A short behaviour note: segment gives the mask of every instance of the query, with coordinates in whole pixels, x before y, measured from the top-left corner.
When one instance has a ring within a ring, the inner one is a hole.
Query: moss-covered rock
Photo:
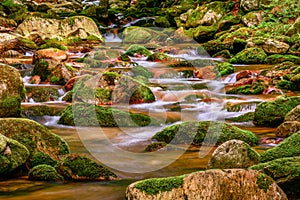
[[[253,165],[258,164],[260,159],[260,155],[246,143],[242,141],[238,140],[229,140],[218,147],[213,153],[208,163],[208,169],[222,169],[243,168],[247,168]]]
[[[14,68],[8,65],[2,64],[0,64],[0,113],[0,117],[20,117],[21,113],[21,101],[26,98],[25,97],[25,89],[24,84],[19,72]]]
[[[293,134],[299,131],[300,129],[300,122],[298,121],[286,121],[284,122],[280,125],[277,127],[276,132],[276,137],[288,137]]]
[[[70,17],[62,20],[42,18],[38,17],[32,17],[25,20],[18,27],[16,31],[18,33],[29,39],[34,34],[36,34],[44,40],[47,39],[73,37],[78,37],[82,39],[87,39],[87,37],[92,35],[99,38],[98,42],[103,42],[104,40],[100,33],[96,24],[93,20],[87,17],[83,16],[73,16],[75,17]]]
[[[26,91],[27,97],[28,99],[32,98],[35,102],[44,102],[56,100],[59,98],[59,93],[57,88],[49,87],[30,86],[29,86],[26,86]]]
[[[282,97],[278,97],[275,101],[267,102],[263,102],[258,104],[255,110],[253,122],[255,125],[262,126],[266,126],[275,127],[281,124],[284,120],[285,115],[294,108],[298,105],[300,104],[300,97],[288,97],[280,96]]]
[[[194,38],[196,41],[201,43],[209,41],[211,39],[213,39],[214,35],[217,31],[217,26],[212,25],[210,26],[201,26],[201,25],[195,28],[191,28],[188,30],[186,32],[187,35]]]
[[[134,66],[131,70],[131,71],[134,75],[134,77],[141,76],[148,78],[152,78],[153,77],[153,73],[151,72],[146,68],[142,66],[137,65],[139,66]]]
[[[253,170],[235,169],[225,169],[223,170],[209,170],[196,172],[188,175],[164,178],[153,178],[140,181],[133,183],[127,187],[126,194],[126,198],[131,200],[148,199],[176,199],[180,200],[189,199],[196,199],[237,200],[247,196],[248,199],[253,199],[266,200],[270,198],[280,200],[288,200],[285,194],[277,185],[274,180],[265,174]]]
[[[158,141],[162,141],[168,143],[176,144],[187,143],[192,143],[198,145],[202,144],[205,138],[209,141],[216,142],[213,144],[220,144],[233,139],[242,140],[250,145],[254,145],[258,143],[258,139],[255,134],[249,131],[246,131],[227,123],[217,122],[203,121],[197,122],[184,122],[180,124],[171,125],[165,128],[161,131],[156,134],[151,138]]]
[[[76,125],[77,126],[93,126],[114,127],[123,127],[142,126],[146,126],[150,124],[153,120],[148,116],[141,114],[130,113],[113,108],[110,108],[83,103],[78,103],[73,105],[70,105],[65,109],[58,122],[60,124],[68,125],[72,126]]]
[[[171,57],[161,52],[156,52],[154,53],[147,58],[147,62],[148,61],[160,62],[158,61],[162,62],[167,61],[172,59]]]
[[[296,64],[300,64],[300,60],[299,56],[289,55],[273,54],[275,55],[271,55],[267,57],[266,56],[265,62],[269,64],[275,64],[289,61],[294,63]]]
[[[140,55],[147,56],[151,55],[151,53],[148,49],[141,45],[133,44],[129,46],[125,53],[126,54],[130,56],[134,56],[136,54]]]
[[[298,196],[300,193],[300,157],[289,157],[287,158],[280,158],[264,163],[263,163],[249,167],[251,168],[249,169],[256,170],[269,176],[276,181],[278,185],[281,187],[288,196],[290,194]]]
[[[258,48],[247,48],[237,54],[231,59],[230,58],[230,63],[238,63],[251,64],[255,64],[264,63],[267,56],[267,54],[262,49]]]
[[[58,161],[52,158],[47,154],[46,154],[43,152],[36,152],[38,153],[34,154],[30,161],[30,167],[32,168],[39,165],[46,164],[44,165],[49,165],[53,167],[57,167],[58,165]]]
[[[29,172],[28,175],[29,180],[42,181],[62,181],[65,179],[60,175],[59,175],[55,168],[49,165],[43,164],[33,167]]]
[[[70,151],[67,143],[60,137],[52,133],[50,130],[34,121],[26,119],[12,118],[5,118],[0,120],[0,128],[1,134],[5,135],[5,136],[15,140],[22,144],[29,150],[31,159],[37,152],[42,152],[48,155],[57,160],[62,155],[68,154]]]
[[[217,63],[218,70],[221,76],[223,76],[234,73],[234,67],[232,66],[233,65],[227,62],[220,62],[222,63]]]
[[[261,153],[261,162],[266,162],[279,158],[291,157],[295,156],[299,156],[300,152],[300,133],[298,130],[298,132],[294,134],[287,138],[283,141],[277,146],[267,150],[265,152]]]
[[[101,165],[90,159],[86,157],[74,154],[70,154],[61,159],[60,165],[58,171],[63,175],[65,179],[70,180],[95,180],[93,181],[100,180],[113,180],[117,178],[117,175],[111,171]]]
[[[2,140],[1,144],[0,161],[0,177],[5,178],[7,178],[13,170],[14,170],[25,163],[30,154],[27,148],[23,145],[17,141],[6,137],[0,134],[1,142]],[[3,140],[4,141],[6,142],[4,144]],[[2,131],[0,131],[0,133],[2,133]]]
[[[162,32],[161,33],[161,29],[155,30],[156,29],[141,27],[132,26],[127,28],[126,28],[123,33],[123,41],[124,43],[135,44],[145,44],[151,42],[159,43],[160,42],[165,42],[165,41],[168,37],[168,35]]]
[[[248,122],[252,121],[254,116],[254,112],[249,112],[247,113],[246,113],[237,117],[227,118],[225,119],[231,122]]]
[[[257,81],[250,85],[246,85],[238,86],[227,91],[225,92],[228,94],[242,94],[249,95],[258,94],[262,94],[265,89],[266,89],[266,85],[263,82]]]

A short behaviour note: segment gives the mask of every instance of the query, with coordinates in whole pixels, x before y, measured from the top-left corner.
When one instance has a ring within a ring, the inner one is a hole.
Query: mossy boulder
[[[258,164],[260,159],[260,155],[253,149],[250,146],[250,145],[242,141],[238,140],[229,140],[218,147],[213,153],[208,163],[208,169],[224,169],[243,168],[247,168],[253,165]]]
[[[31,86],[30,86],[26,86],[26,90],[27,98],[30,99],[34,100],[36,102],[44,102],[56,100],[60,97],[59,96],[58,88],[50,87]]]
[[[115,127],[127,127],[142,126],[146,126],[156,121],[150,117],[146,115],[133,113],[122,111],[118,109],[99,106],[83,103],[75,103],[77,104],[70,105],[65,109],[58,122],[60,124],[68,125],[73,126],[92,126]]]
[[[300,122],[298,121],[286,121],[284,122],[280,125],[277,127],[276,132],[276,137],[288,137],[293,134],[299,131],[300,129]]]
[[[20,117],[21,113],[21,101],[25,99],[25,89],[23,81],[18,70],[8,65],[4,64],[0,64],[0,117]]]
[[[13,171],[18,167],[24,164],[29,156],[30,154],[27,148],[23,145],[17,141],[6,137],[2,135],[2,131],[0,131],[0,145],[1,150],[0,155],[0,177],[5,178],[7,178],[10,174]]]
[[[231,59],[230,58],[230,63],[235,63],[252,64],[257,64],[264,63],[267,56],[267,54],[261,48],[257,48],[253,47],[255,48],[248,48],[243,50],[237,54]]]
[[[285,115],[294,108],[298,105],[300,104],[300,97],[287,97],[281,96],[276,99],[276,100],[268,102],[262,102],[258,104],[255,110],[253,122],[255,125],[262,126],[275,127],[281,124],[284,120]]]
[[[91,181],[108,180],[113,180],[117,178],[117,175],[108,169],[99,164],[92,160],[86,157],[74,154],[70,154],[62,158],[60,164],[58,171],[63,175],[66,180],[82,180],[80,181],[87,180]]]
[[[288,157],[299,156],[300,154],[300,133],[298,130],[298,132],[294,134],[287,138],[283,141],[277,146],[267,150],[262,153],[261,154],[261,162],[267,162],[275,159]]]
[[[49,165],[43,164],[33,167],[29,172],[28,175],[29,180],[42,181],[62,181],[65,179],[60,175],[59,175],[55,168]]]
[[[52,158],[47,154],[46,154],[43,152],[37,152],[37,153],[33,155],[33,156],[30,160],[30,167],[32,168],[39,165],[46,164],[44,165],[49,165],[53,167],[57,167],[58,165],[58,161]]]
[[[151,72],[146,68],[142,66],[138,65],[139,66],[134,66],[131,70],[131,71],[134,75],[132,76],[135,77],[142,76],[146,78],[152,78],[154,74]]]
[[[234,69],[233,65],[227,62],[220,62],[222,63],[217,63],[217,67],[220,75],[223,76],[234,73]]]
[[[257,81],[252,84],[249,84],[235,87],[225,92],[228,94],[240,94],[249,95],[258,94],[262,94],[267,87],[263,82]]]
[[[153,178],[140,181],[133,183],[127,187],[126,194],[126,198],[131,200],[148,199],[176,199],[180,200],[189,199],[205,199],[228,200],[237,200],[247,196],[248,199],[263,200],[273,199],[280,200],[287,200],[285,193],[281,190],[272,178],[262,173],[260,173],[254,170],[234,169],[226,169],[222,170],[211,170],[201,171],[186,175],[164,178]]]
[[[193,38],[198,42],[203,43],[208,41],[212,39],[217,31],[217,26],[212,25],[210,26],[204,26],[200,25],[195,28],[191,28],[188,30],[186,32],[187,35]]]
[[[90,36],[94,36],[99,39],[98,42],[103,42],[104,40],[100,33],[96,24],[92,19],[84,16],[75,16],[71,17],[61,20],[44,18],[36,17],[32,17],[28,18],[21,23],[16,30],[16,32],[29,39],[35,35],[37,35],[43,39],[43,40],[56,38],[58,39],[70,37],[78,37],[81,39],[86,39]]]
[[[148,56],[152,54],[148,49],[141,45],[135,44],[131,44],[133,45],[130,45],[127,49],[125,53],[126,54],[130,56],[139,55]]]
[[[282,188],[285,193],[289,196],[290,194],[298,196],[300,193],[300,157],[298,156],[299,157],[294,157],[280,158],[264,163],[252,166],[248,169],[256,170],[269,176],[274,180],[275,180],[279,187]]]
[[[168,35],[162,32],[161,29],[148,28],[142,27],[132,26],[127,28],[126,28],[123,33],[123,43],[136,44],[144,44],[152,42],[158,43],[161,42],[165,42],[165,41],[168,37]]]
[[[243,130],[230,124],[221,122],[203,121],[198,122],[196,121],[190,121],[188,122],[184,122],[180,124],[171,125],[165,128],[161,131],[155,134],[152,139],[168,143],[177,144],[187,143],[187,144],[191,143],[197,145],[201,145],[205,137],[207,141],[211,141],[215,144],[220,144],[233,139],[241,140],[247,143],[252,146],[258,144],[258,139],[255,134],[249,131]]]
[[[167,61],[171,61],[172,59],[171,57],[161,52],[156,52],[154,53],[147,58],[147,61],[162,62]]]
[[[300,60],[299,56],[291,55],[273,54],[275,55],[271,55],[267,57],[266,56],[265,62],[269,64],[275,64],[290,61],[288,62],[292,62],[296,64],[300,64]]]
[[[284,121],[296,121],[300,122],[300,105],[297,106],[287,113],[284,119]]]
[[[210,26],[215,24],[216,23],[221,19],[228,9],[225,3],[226,2],[216,1],[215,2],[207,3],[200,6],[193,10],[189,10],[189,11],[181,15],[180,18],[184,23],[185,21],[185,27],[196,27],[200,25],[206,26]]]
[[[65,140],[58,136],[54,134],[47,128],[41,125],[34,121],[26,119],[12,118],[4,118],[0,120],[0,128],[1,134],[5,135],[5,136],[15,140],[22,144],[29,150],[31,159],[37,152],[42,152],[49,155],[54,159],[58,160],[61,155],[68,154],[70,151],[68,145]]]

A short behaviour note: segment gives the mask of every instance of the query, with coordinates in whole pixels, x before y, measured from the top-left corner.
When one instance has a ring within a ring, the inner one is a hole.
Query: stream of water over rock
[[[250,96],[236,95],[225,95],[224,88],[236,81],[233,74],[221,80],[215,81],[202,80],[193,78],[177,77],[169,77],[160,78],[158,75],[171,69],[158,62],[150,62],[140,59],[134,61],[147,68],[154,73],[154,78],[150,79],[150,86],[158,100],[152,103],[135,104],[129,106],[130,111],[147,113],[153,116],[158,116],[163,117],[168,124],[190,120],[219,120],[224,121],[225,118],[237,116],[254,110],[257,103],[275,97],[274,95],[254,95]],[[117,173],[121,180],[106,182],[81,182],[64,184],[28,181],[26,177],[0,182],[0,199],[13,200],[23,200],[28,199],[32,200],[69,199],[79,199],[92,200],[96,199],[107,200],[113,200],[124,199],[125,191],[126,187],[132,182],[142,179],[152,177],[163,177],[184,174],[199,170],[205,169],[214,147],[204,158],[199,158],[199,147],[192,146],[182,155],[178,159],[168,166],[158,170],[146,173],[139,174],[113,170]],[[158,127],[118,128],[101,128],[114,145],[127,151],[136,152],[142,152],[145,147],[151,143],[150,139],[155,133],[167,125],[165,124]],[[49,127],[55,133],[61,136],[69,143],[72,153],[78,153],[93,157],[83,144],[76,128],[57,124],[59,116],[44,116],[31,118]],[[245,129],[252,131],[260,137],[274,137],[274,128],[255,127],[252,123],[237,123],[236,125]],[[68,104],[60,99],[51,102],[37,103],[29,99],[21,106],[26,107],[34,105],[47,105],[58,110],[65,108]],[[216,101],[198,101],[191,103],[184,102],[185,97],[192,94],[205,94]],[[270,67],[265,65],[253,66],[249,66],[235,65],[235,71],[246,69],[258,70]],[[185,58],[186,60],[201,59],[206,59],[192,51],[190,54],[180,54],[175,56]],[[226,111],[226,103],[236,103],[240,105],[238,109],[231,112]],[[109,35],[106,38],[108,46],[111,41],[113,46],[122,40]],[[27,86],[38,87],[52,87],[61,90],[62,87],[46,85],[33,85],[26,82]],[[208,87],[205,89],[194,89],[190,86],[202,83]],[[262,151],[270,147],[261,145],[254,148],[258,151]],[[118,165],[122,166],[127,160],[119,160]],[[176,109],[177,102],[180,102],[180,110]],[[94,138],[90,137],[89,141],[84,142],[93,142]],[[64,95],[64,91],[60,91],[60,97]],[[168,88],[161,91],[161,87]],[[89,131],[97,131],[96,128]],[[28,78],[24,77],[25,83]],[[189,70],[189,68],[184,68],[183,70]],[[217,100],[222,98],[222,102]],[[130,135],[126,134],[130,131]]]

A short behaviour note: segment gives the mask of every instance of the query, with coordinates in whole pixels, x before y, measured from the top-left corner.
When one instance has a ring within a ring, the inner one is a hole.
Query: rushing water
[[[181,121],[194,120],[219,120],[224,121],[225,118],[237,116],[254,110],[257,103],[275,97],[274,95],[264,96],[259,95],[253,96],[231,95],[225,95],[224,87],[235,82],[235,76],[231,75],[222,80],[216,81],[200,80],[193,77],[189,78],[178,76],[174,76],[162,78],[159,76],[164,72],[171,70],[162,63],[148,62],[143,59],[138,59],[134,61],[154,72],[154,78],[150,79],[150,86],[158,101],[152,103],[131,105],[127,108],[122,108],[137,112],[148,113],[152,116],[163,118],[162,126],[154,127],[124,128],[101,128],[113,145],[126,151],[135,152],[142,152],[147,145],[151,143],[150,138],[158,131],[162,129],[167,125]],[[183,174],[205,169],[212,152],[215,147],[203,158],[199,158],[199,147],[190,147],[187,151],[171,164],[161,169],[155,171],[144,173],[131,173],[118,170],[112,169],[122,180],[106,182],[87,182],[51,183],[31,181],[26,180],[26,177],[0,182],[0,199],[13,200],[23,200],[28,199],[32,200],[69,199],[89,199],[113,200],[124,199],[125,189],[132,182],[142,179],[152,177],[163,177]],[[65,139],[69,144],[72,153],[77,153],[92,157],[90,153],[81,141],[80,135],[78,134],[79,128],[59,125],[57,123],[59,116],[45,116],[41,117],[31,118],[49,127],[52,131]],[[259,128],[250,123],[237,123],[236,125],[242,128],[253,131],[260,137],[274,137],[275,130],[271,128]],[[21,105],[24,107],[40,104],[44,104],[50,106],[54,109],[60,110],[64,108],[68,105],[60,99],[54,102],[38,103],[30,101]],[[182,58],[189,60],[209,58],[198,55],[195,51],[191,50],[188,54],[173,55],[173,57]],[[23,77],[27,86],[42,87],[54,87],[58,89],[61,97],[66,94],[60,86],[39,85],[33,85],[29,83],[29,77]],[[259,70],[269,66],[246,66],[236,65],[236,71],[244,69]],[[192,103],[185,99],[191,94],[207,96],[206,100],[195,98]],[[109,34],[105,38],[112,42],[120,42],[120,38]],[[225,107],[230,104],[238,105],[236,110],[229,112]],[[193,89],[192,85],[200,85],[202,84],[208,86],[204,89]],[[264,151],[268,146],[261,145],[254,148],[258,151]],[[113,164],[122,166],[129,161],[125,160],[120,160]],[[92,137],[86,139],[85,143],[93,143],[96,139]],[[86,133],[92,136],[92,132],[98,130],[95,128]],[[104,149],[98,149],[100,152]]]

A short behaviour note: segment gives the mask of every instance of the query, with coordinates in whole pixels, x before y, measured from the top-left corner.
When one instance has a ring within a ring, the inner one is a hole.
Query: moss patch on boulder
[[[59,175],[55,168],[49,165],[43,164],[42,165],[38,165],[34,167],[29,171],[28,176],[29,180],[44,181],[62,181],[65,179],[60,175]]]
[[[267,150],[261,153],[261,162],[267,162],[275,159],[288,157],[299,156],[300,154],[300,131],[298,131],[298,132],[294,134],[287,138],[283,141],[277,146]]]
[[[161,131],[156,134],[151,138],[158,141],[162,141],[168,143],[177,144],[188,143],[186,144],[192,143],[196,145],[201,145],[205,137],[209,141],[215,142],[217,144],[223,143],[229,140],[236,139],[241,140],[251,145],[256,145],[258,142],[258,138],[252,132],[240,129],[239,128],[227,123],[206,121],[201,121],[199,122],[193,121],[189,122],[184,122],[180,124],[176,124],[165,128]]]
[[[262,49],[253,47],[255,48],[248,48],[243,50],[237,54],[231,59],[230,58],[230,63],[236,63],[251,64],[255,64],[264,63],[267,56],[267,54]]]
[[[258,104],[255,110],[254,115],[253,123],[256,125],[260,126],[264,126],[275,127],[281,124],[284,120],[285,115],[294,108],[298,105],[300,104],[300,97],[288,97],[280,96],[282,97],[278,97],[275,101],[267,102],[263,102]]]
[[[58,122],[60,124],[68,125],[73,126],[75,125],[80,126],[93,126],[114,127],[127,127],[142,126],[146,126],[150,124],[152,120],[149,116],[141,114],[130,113],[113,108],[110,108],[83,103],[78,103],[73,105],[70,105],[65,109]],[[74,120],[74,115],[75,117],[75,123]]]
[[[280,158],[264,163],[263,163],[256,165],[250,167],[250,169],[259,171],[269,176],[277,182],[277,183],[284,191],[288,195],[292,193],[299,195],[300,191],[300,157],[289,157],[287,158]]]
[[[65,179],[70,180],[112,180],[117,178],[116,174],[101,165],[90,159],[86,157],[74,154],[70,154],[62,158],[58,171],[63,175]]]

